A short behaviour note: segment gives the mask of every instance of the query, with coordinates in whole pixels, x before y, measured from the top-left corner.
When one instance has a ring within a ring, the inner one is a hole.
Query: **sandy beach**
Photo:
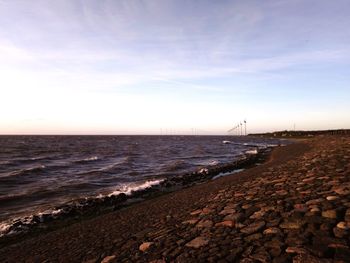
[[[236,174],[184,189],[145,201],[117,211],[86,220],[6,246],[0,249],[1,262],[159,262],[350,262],[349,236],[350,216],[350,136],[320,136],[275,149],[266,163]]]

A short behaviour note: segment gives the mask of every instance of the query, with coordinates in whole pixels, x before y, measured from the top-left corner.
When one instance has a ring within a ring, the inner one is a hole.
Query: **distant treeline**
[[[279,131],[268,133],[262,133],[248,134],[252,136],[269,137],[310,137],[320,135],[342,135],[349,134],[350,136],[350,129],[339,129],[337,130],[327,130],[307,131],[293,131],[287,130],[283,131]]]

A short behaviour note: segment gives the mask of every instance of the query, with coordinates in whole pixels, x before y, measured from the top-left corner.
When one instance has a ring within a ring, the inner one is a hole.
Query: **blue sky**
[[[246,118],[248,122],[248,131],[253,132],[292,129],[295,123],[297,129],[317,129],[350,128],[350,8],[349,1],[338,0],[225,1],[137,0],[113,1],[32,1],[0,0],[0,89],[1,93],[0,116],[0,134],[22,133],[55,134],[158,134],[162,131],[189,134],[194,128],[204,134],[223,134],[238,122]]]

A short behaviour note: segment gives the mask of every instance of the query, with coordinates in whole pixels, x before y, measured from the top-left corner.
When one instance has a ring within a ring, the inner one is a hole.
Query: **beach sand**
[[[2,262],[173,262],[334,262],[350,262],[349,236],[350,220],[350,136],[322,136],[274,149],[269,160],[264,164],[233,175],[220,178],[216,180],[184,189],[145,201],[117,211],[79,222],[57,230],[26,239],[0,249],[0,258]]]

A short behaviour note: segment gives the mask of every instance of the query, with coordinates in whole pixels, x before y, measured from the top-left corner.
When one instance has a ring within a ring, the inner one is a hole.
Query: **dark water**
[[[252,148],[243,143],[262,145],[273,142],[256,139],[236,138],[221,136],[0,136],[0,223],[21,216],[45,211],[57,205],[82,197],[89,197],[123,192],[128,193],[133,190],[145,188],[165,178],[197,170],[204,167],[217,164],[231,162]],[[236,144],[223,144],[224,140],[231,140]]]

